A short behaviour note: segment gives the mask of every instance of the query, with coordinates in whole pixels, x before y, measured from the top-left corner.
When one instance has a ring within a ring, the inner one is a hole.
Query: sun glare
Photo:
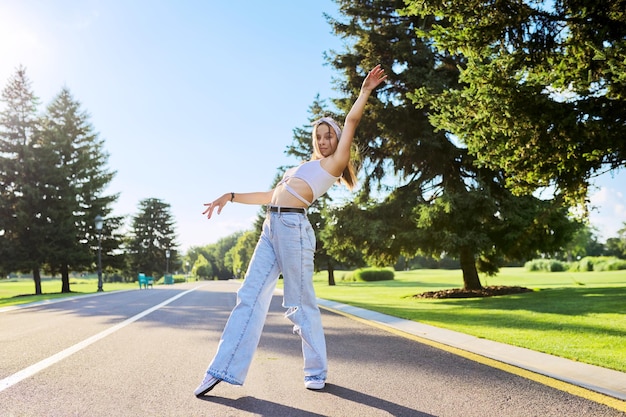
[[[2,59],[0,66],[0,80],[4,81],[12,74],[19,65],[23,65],[27,67],[35,65],[41,65],[50,54],[50,48],[46,46],[45,38],[42,33],[38,32],[37,28],[42,26],[37,24],[37,19],[27,18],[25,10],[19,10],[11,6],[0,4],[0,16],[2,16],[2,23],[0,26],[0,55]]]

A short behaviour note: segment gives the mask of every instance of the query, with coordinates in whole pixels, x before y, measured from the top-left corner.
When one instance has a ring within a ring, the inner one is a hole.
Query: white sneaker
[[[317,376],[307,376],[306,378],[305,376],[304,384],[307,389],[316,390],[320,390],[324,388],[325,386],[325,379],[322,378]]]
[[[212,390],[221,380],[216,378],[209,374],[207,374],[202,382],[196,389],[194,393],[197,397],[201,396]]]

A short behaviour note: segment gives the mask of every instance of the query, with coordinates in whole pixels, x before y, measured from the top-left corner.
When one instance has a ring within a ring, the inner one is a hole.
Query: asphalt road
[[[0,313],[0,417],[35,416],[256,416],[279,417],[347,416],[354,417],[383,416],[405,416],[502,417],[625,416],[620,411],[402,337],[334,313],[323,311],[329,358],[329,377],[326,388],[319,392],[306,390],[303,385],[300,339],[291,333],[291,326],[283,316],[280,296],[274,297],[261,341],[245,385],[239,388],[222,382],[204,398],[197,399],[193,394],[217,346],[221,332],[235,301],[237,283],[214,281],[102,294]]]

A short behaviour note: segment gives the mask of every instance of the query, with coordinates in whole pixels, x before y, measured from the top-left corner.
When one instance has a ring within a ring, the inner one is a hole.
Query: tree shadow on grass
[[[379,288],[377,287],[386,288],[437,288],[454,287],[458,285],[458,281],[442,282],[437,281],[433,282],[429,281],[403,280],[387,280],[383,281],[373,281],[369,282],[361,281],[337,281],[336,287],[347,288],[352,288],[356,290],[360,288]]]
[[[424,320],[433,325],[451,323],[466,326],[491,326],[495,328],[516,330],[537,329],[540,325],[544,331],[553,331],[595,334],[601,337],[624,337],[626,333],[623,326],[609,320],[592,320],[588,322],[583,319],[571,321],[568,317],[582,317],[600,315],[626,315],[626,287],[586,288],[553,288],[522,294],[499,297],[434,300],[419,300],[418,302],[442,303],[451,308],[429,310],[426,315],[414,314],[407,318],[418,321]],[[520,315],[521,311],[531,312],[531,315]],[[459,311],[473,311],[473,313],[459,314]],[[549,321],[540,317],[551,317]],[[480,317],[475,313],[480,311]]]
[[[552,314],[573,315],[626,313],[626,287],[583,288],[577,287],[575,288],[558,288],[544,289],[530,293],[500,297],[478,299],[457,299],[453,301],[454,305],[466,307],[478,307],[485,310],[525,310],[539,313]]]

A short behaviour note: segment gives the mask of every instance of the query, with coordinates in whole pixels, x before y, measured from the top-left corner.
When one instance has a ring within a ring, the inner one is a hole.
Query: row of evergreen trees
[[[41,293],[41,271],[62,277],[62,292],[70,292],[70,271],[94,271],[98,244],[102,247],[104,267],[135,275],[140,271],[151,275],[156,271],[161,272],[165,261],[165,250],[169,249],[172,266],[178,263],[173,220],[169,211],[169,205],[157,199],[148,199],[140,202],[139,213],[133,218],[131,232],[128,237],[122,234],[125,218],[111,214],[118,195],[104,193],[116,173],[107,167],[108,155],[104,148],[104,142],[94,130],[88,115],[67,88],[63,88],[47,107],[43,115],[38,114],[39,101],[32,89],[24,67],[19,67],[2,92],[2,107],[0,113],[0,273],[5,276],[10,272],[32,272],[37,295]],[[102,231],[95,230],[95,219],[98,214],[105,219]]]

